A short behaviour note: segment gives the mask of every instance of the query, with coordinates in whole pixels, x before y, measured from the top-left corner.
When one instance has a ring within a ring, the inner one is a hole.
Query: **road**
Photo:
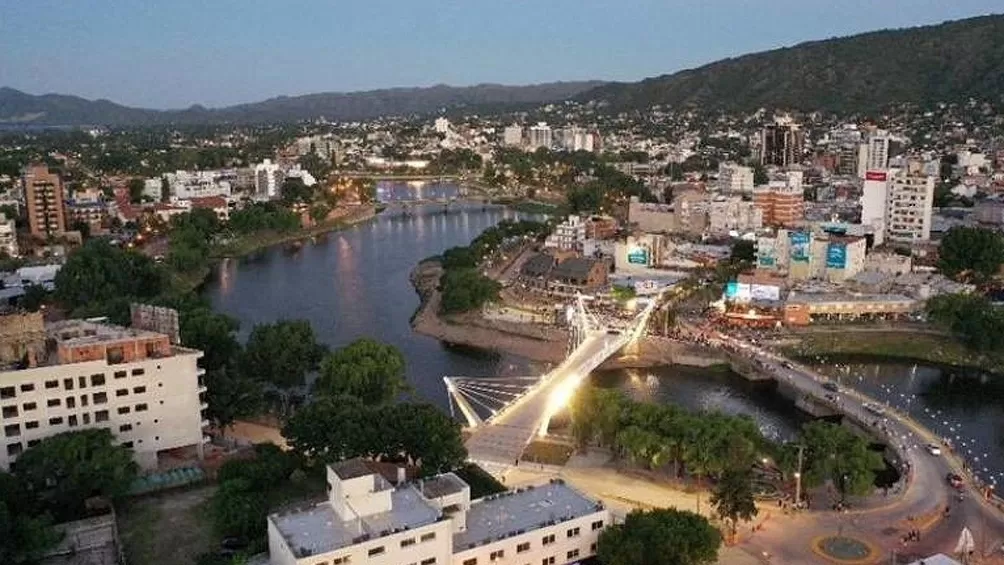
[[[961,462],[952,454],[931,455],[925,445],[940,443],[939,438],[908,418],[887,408],[880,416],[868,410],[865,405],[878,406],[877,402],[854,390],[846,389],[833,393],[825,388],[826,378],[807,367],[790,363],[772,352],[724,334],[718,334],[711,338],[714,344],[732,349],[749,358],[759,361],[780,380],[789,383],[802,393],[823,400],[827,394],[835,394],[839,411],[869,428],[879,437],[886,436],[888,442],[909,465],[910,471],[905,492],[885,504],[846,513],[814,512],[792,519],[789,527],[768,527],[756,534],[750,542],[768,552],[776,563],[795,563],[806,558],[804,544],[791,544],[797,533],[842,532],[862,538],[875,546],[887,558],[892,551],[920,555],[952,552],[963,527],[969,527],[975,538],[978,553],[985,554],[999,548],[1004,540],[1004,516],[969,487],[961,501],[957,500],[956,490],[948,484],[946,477],[950,471],[962,475]],[[899,539],[911,526],[926,530],[919,541],[904,545]],[[947,519],[937,519],[946,508],[950,510]]]

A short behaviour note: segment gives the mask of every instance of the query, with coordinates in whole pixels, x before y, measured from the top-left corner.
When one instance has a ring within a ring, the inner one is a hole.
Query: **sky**
[[[690,68],[722,58],[793,44],[885,28],[908,27],[1004,11],[999,0],[510,0],[0,0],[0,84],[35,94],[57,92],[151,108],[182,108],[194,104],[216,107],[285,95],[441,84],[466,85],[486,82],[516,84],[588,79],[630,81]]]

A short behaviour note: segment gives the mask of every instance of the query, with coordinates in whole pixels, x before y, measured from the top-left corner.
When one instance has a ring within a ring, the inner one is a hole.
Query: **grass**
[[[129,565],[158,565],[166,563],[194,563],[200,554],[216,549],[216,541],[206,509],[209,499],[216,490],[215,485],[202,487],[131,499],[119,509],[118,520],[121,540]]]
[[[487,472],[477,465],[473,463],[467,463],[462,467],[453,472],[471,487],[471,500],[494,494],[507,491],[506,487]]]
[[[972,352],[956,339],[946,336],[912,332],[899,332],[895,331],[862,333],[850,330],[846,332],[832,332],[808,334],[803,335],[799,344],[783,348],[785,354],[803,358],[833,355],[841,355],[880,358],[966,367],[975,367],[991,370],[995,368],[981,356]]]
[[[574,447],[564,444],[546,441],[536,440],[528,445],[521,458],[522,461],[559,466],[564,466],[574,452]]]

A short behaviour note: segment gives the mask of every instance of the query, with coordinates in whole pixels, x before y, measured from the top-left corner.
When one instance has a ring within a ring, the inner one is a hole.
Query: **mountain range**
[[[269,99],[265,101],[214,109],[195,106],[182,110],[154,110],[128,107],[106,100],[89,101],[80,97],[56,94],[32,95],[10,88],[0,88],[0,124],[43,125],[150,125],[174,123],[221,123],[290,122],[324,117],[335,120],[361,120],[386,115],[418,114],[461,109],[492,111],[566,100],[606,102],[612,109],[642,109],[657,105],[732,110],[751,110],[762,107],[847,112],[870,112],[898,103],[925,104],[969,99],[1000,100],[1004,94],[1004,15],[991,15],[921,27],[879,31],[819,41],[721,60],[696,68],[630,83],[616,83],[596,81],[562,82],[523,86],[484,84],[466,87],[438,86],[423,88],[401,88],[345,93],[322,93]]]

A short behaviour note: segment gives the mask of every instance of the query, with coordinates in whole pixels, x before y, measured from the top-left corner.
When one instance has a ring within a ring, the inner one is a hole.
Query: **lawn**
[[[873,331],[861,332],[849,331],[802,334],[800,343],[785,348],[784,352],[789,355],[805,358],[829,355],[854,355],[925,362],[948,365],[981,367],[987,364],[985,360],[970,351],[958,341],[950,337],[930,334],[911,332],[877,332]]]
[[[206,509],[208,500],[216,490],[216,486],[203,486],[192,489],[179,490],[132,499],[123,504],[118,513],[118,526],[127,561],[131,565],[160,565],[168,563],[187,564],[194,563],[199,555],[215,549],[217,540],[213,533]]]

